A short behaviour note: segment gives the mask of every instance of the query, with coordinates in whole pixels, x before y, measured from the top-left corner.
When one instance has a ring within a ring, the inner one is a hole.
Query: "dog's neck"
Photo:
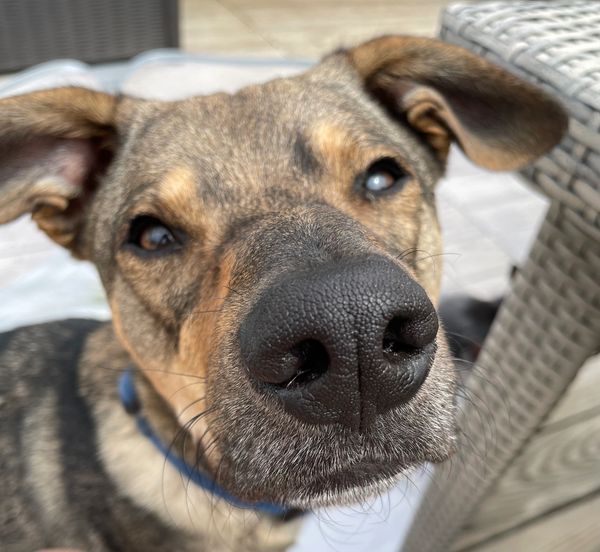
[[[108,324],[90,340],[88,356],[93,357],[93,365],[100,361],[112,369],[106,370],[99,366],[89,366],[87,372],[90,377],[102,380],[102,400],[93,399],[92,407],[95,413],[99,451],[106,470],[117,486],[134,504],[153,513],[164,523],[189,535],[191,542],[203,542],[199,550],[283,550],[292,544],[299,525],[298,521],[284,521],[270,515],[237,508],[203,489],[194,485],[167,461],[164,456],[149,439],[140,432],[135,420],[121,405],[117,389],[118,376],[131,361],[121,347],[117,353],[112,330]],[[173,443],[173,450],[193,466],[192,447],[183,448],[183,439],[176,439],[181,429],[175,417],[163,400],[143,376],[136,377],[136,389],[144,413],[159,438],[165,443]],[[122,368],[116,373],[117,363]]]

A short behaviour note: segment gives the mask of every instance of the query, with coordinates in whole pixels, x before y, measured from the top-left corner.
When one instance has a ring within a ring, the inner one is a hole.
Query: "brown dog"
[[[304,74],[225,94],[161,103],[67,87],[0,100],[0,223],[28,212],[52,239],[98,267],[113,314],[112,324],[73,320],[25,328],[0,336],[3,435],[0,443],[4,500],[1,531],[4,550],[24,551],[46,546],[68,546],[90,550],[278,550],[290,544],[296,524],[285,511],[354,502],[390,488],[411,465],[445,460],[454,448],[454,376],[435,309],[440,275],[431,259],[442,251],[434,203],[435,182],[442,175],[451,140],[457,141],[472,161],[492,169],[516,170],[551,148],[560,138],[567,122],[561,108],[542,92],[464,50],[429,39],[386,37],[332,55]],[[198,473],[214,483],[213,494],[193,481]],[[167,461],[161,443],[174,454]]]

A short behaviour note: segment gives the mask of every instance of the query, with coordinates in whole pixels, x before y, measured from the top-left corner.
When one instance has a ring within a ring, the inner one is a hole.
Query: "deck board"
[[[468,550],[472,545],[508,531],[575,502],[578,498],[600,491],[600,412],[582,419],[570,417],[571,423],[551,424],[540,431],[511,465],[486,499],[479,507],[453,548],[454,552]]]
[[[515,531],[511,534],[504,537],[473,548],[469,548],[467,552],[600,552],[600,495],[596,494],[588,499],[583,499],[550,515],[540,518],[534,523]]]

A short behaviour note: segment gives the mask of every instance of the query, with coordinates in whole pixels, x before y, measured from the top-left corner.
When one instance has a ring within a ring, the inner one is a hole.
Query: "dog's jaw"
[[[326,490],[304,497],[300,496],[290,501],[290,505],[296,508],[304,510],[313,510],[335,506],[350,506],[366,502],[374,497],[381,495],[389,491],[406,478],[412,473],[413,469],[409,468],[396,475],[385,477],[379,480],[365,484],[359,484],[348,487],[342,490],[330,491]]]

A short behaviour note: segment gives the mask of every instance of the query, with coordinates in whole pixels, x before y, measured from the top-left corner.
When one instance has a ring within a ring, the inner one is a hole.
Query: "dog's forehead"
[[[221,158],[233,160],[242,156],[246,162],[254,158],[262,160],[276,153],[290,154],[299,133],[307,137],[315,123],[325,121],[350,126],[357,131],[363,124],[367,132],[368,119],[361,117],[360,106],[347,97],[344,87],[334,86],[327,80],[310,78],[310,74],[274,80],[263,84],[246,87],[233,94],[219,93],[208,96],[198,96],[170,104],[166,107],[143,115],[148,119],[143,123],[147,131],[140,138],[140,147],[147,147],[157,143],[166,148],[165,155],[171,157],[175,148],[183,155],[195,158],[202,156],[217,160]]]
[[[155,106],[139,114],[130,150],[137,161],[126,168],[128,187],[164,187],[183,180],[195,183],[199,195],[212,204],[222,205],[239,200],[239,193],[250,195],[268,190],[273,198],[279,188],[288,195],[295,188],[291,182],[316,183],[329,166],[345,163],[350,168],[356,162],[356,173],[360,171],[360,162],[367,166],[369,158],[397,152],[411,165],[424,173],[422,149],[409,131],[387,117],[364,92],[356,76],[338,63],[325,63],[301,75],[278,79],[244,88],[234,94],[218,93]]]

